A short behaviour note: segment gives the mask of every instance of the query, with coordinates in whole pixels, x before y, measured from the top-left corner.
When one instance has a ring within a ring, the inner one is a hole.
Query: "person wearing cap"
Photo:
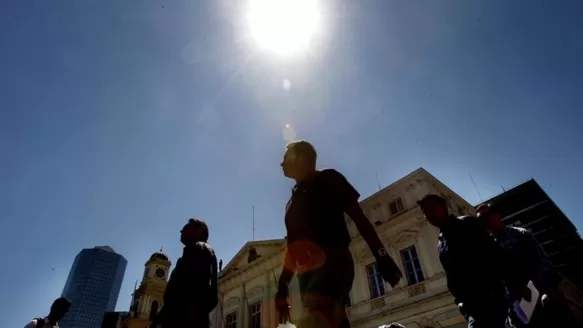
[[[446,275],[448,288],[461,312],[467,319],[469,328],[504,328],[507,322],[509,310],[504,283],[503,268],[505,264],[505,256],[493,239],[475,217],[470,216],[458,217],[449,214],[446,200],[438,195],[430,194],[418,202],[428,222],[439,229],[438,246],[439,258]]]
[[[57,299],[52,303],[49,314],[46,317],[34,319],[27,324],[24,328],[57,328],[59,327],[58,323],[68,312],[72,303],[67,299],[62,297]]]
[[[505,251],[510,259],[511,266],[507,266],[507,286],[526,286],[530,280],[540,293],[539,304],[527,327],[544,327],[551,326],[574,327],[575,325],[567,304],[558,288],[561,278],[556,271],[540,245],[529,231],[523,228],[504,225],[500,211],[492,204],[483,204],[477,207],[477,216],[497,242]],[[522,326],[520,321],[512,320],[518,326]],[[514,281],[509,283],[510,278]],[[511,298],[512,302],[517,300]]]
[[[218,301],[217,272],[217,260],[213,248],[208,244],[209,230],[205,222],[198,219],[190,219],[181,230],[181,242],[184,246],[182,257],[178,259],[176,265],[171,274],[165,290],[163,307],[150,325],[156,328],[159,324],[162,328],[188,327],[193,328],[208,328],[210,323],[209,313],[216,307]]]
[[[359,194],[341,173],[333,169],[317,170],[316,165],[317,154],[313,146],[307,141],[299,141],[288,144],[281,167],[285,176],[296,181],[286,207],[285,222],[287,232],[284,265],[278,281],[278,290],[276,294],[276,309],[278,310],[280,323],[285,324],[290,318],[290,310],[288,300],[288,285],[293,276],[297,274],[301,299],[307,311],[299,327],[351,327],[345,309],[354,278],[354,263],[349,248],[351,240],[345,219],[345,213],[350,217],[375,257],[378,269],[383,279],[393,286],[398,283],[402,275],[396,264],[388,254],[374,227],[362,212],[358,202]]]

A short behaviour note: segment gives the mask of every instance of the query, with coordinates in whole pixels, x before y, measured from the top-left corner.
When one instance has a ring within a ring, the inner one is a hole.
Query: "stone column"
[[[246,306],[247,302],[245,296],[245,287],[244,283],[240,285],[240,299],[239,303],[238,320],[237,326],[243,328],[247,327],[247,325],[245,319]]]
[[[145,295],[141,297],[140,306],[140,314],[145,314],[146,305],[147,301],[147,296]]]
[[[353,305],[365,299],[365,295],[363,293],[364,289],[363,284],[364,279],[362,273],[362,265],[361,260],[357,257],[358,255],[357,253],[356,256],[353,256],[355,272],[355,276],[353,282],[352,295],[351,301]]]
[[[270,270],[268,269],[265,274],[265,281],[263,289],[262,308],[262,314],[261,319],[263,327],[272,327],[271,322],[272,312],[271,291],[270,274]]]
[[[428,279],[435,275],[436,271],[434,265],[434,260],[432,257],[433,253],[431,251],[427,242],[429,235],[425,225],[424,227],[423,225],[417,239],[418,251],[418,255],[422,263],[422,267],[427,271],[424,274],[425,278]]]

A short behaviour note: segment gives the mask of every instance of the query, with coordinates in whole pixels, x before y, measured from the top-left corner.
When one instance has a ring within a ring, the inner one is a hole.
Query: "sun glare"
[[[298,52],[304,51],[309,48],[312,37],[319,26],[319,16],[317,0],[250,0],[250,6],[247,18],[249,23],[252,37],[258,42],[260,46],[270,50],[280,55],[289,55]]]

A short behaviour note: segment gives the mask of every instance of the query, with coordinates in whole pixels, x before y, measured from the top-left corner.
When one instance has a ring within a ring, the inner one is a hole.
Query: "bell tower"
[[[139,287],[135,288],[132,298],[132,302],[130,310],[131,316],[127,320],[125,326],[128,328],[145,328],[149,327],[150,322],[155,316],[161,308],[163,304],[163,298],[169,274],[171,263],[168,257],[161,250],[153,254],[145,264],[145,268],[142,280]]]

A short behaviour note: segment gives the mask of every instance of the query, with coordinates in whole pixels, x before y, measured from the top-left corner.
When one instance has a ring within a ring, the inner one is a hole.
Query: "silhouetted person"
[[[71,302],[65,298],[61,298],[63,297],[57,299],[52,303],[49,314],[46,317],[34,319],[25,326],[25,328],[49,328],[58,327],[58,323],[68,312],[71,306]]]
[[[576,327],[568,307],[567,303],[559,289],[561,278],[532,234],[526,229],[504,225],[500,212],[491,204],[482,204],[477,209],[478,217],[499,244],[506,252],[511,265],[507,267],[507,279],[514,279],[513,284],[525,286],[531,281],[540,293],[539,303],[528,325],[521,324],[512,314],[514,324],[518,326],[537,327]],[[511,298],[511,302],[517,300]]]
[[[311,327],[327,328],[350,327],[345,309],[354,278],[354,264],[349,248],[351,240],[344,217],[345,212],[351,218],[376,258],[378,269],[383,279],[395,287],[401,277],[401,272],[386,251],[373,226],[363,213],[358,202],[359,194],[351,185],[342,174],[332,169],[316,170],[316,152],[313,146],[305,141],[298,141],[288,145],[282,164],[284,176],[296,180],[291,197],[286,206],[285,223],[287,231],[287,245],[282,273],[278,282],[278,291],[276,295],[276,306],[281,324],[289,320],[288,285],[294,275],[297,274],[302,301],[307,311],[307,316],[297,323],[298,328]]]
[[[509,309],[504,282],[503,268],[506,262],[502,251],[476,218],[469,216],[459,218],[449,214],[445,199],[437,195],[428,195],[418,202],[429,223],[439,228],[438,249],[440,260],[446,274],[448,288],[454,297],[454,301],[468,321],[468,328],[503,328],[507,321]]]
[[[206,223],[197,219],[190,219],[181,231],[181,241],[184,245],[183,255],[178,260],[170,276],[164,295],[164,304],[153,325],[161,324],[162,328],[209,328],[209,314],[216,307],[218,300],[217,277],[217,260],[213,249],[208,243],[209,232]]]

